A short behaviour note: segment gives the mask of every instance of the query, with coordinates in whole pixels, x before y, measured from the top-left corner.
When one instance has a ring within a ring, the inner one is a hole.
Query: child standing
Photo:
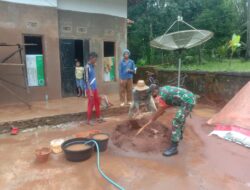
[[[76,96],[80,97],[81,95],[84,96],[85,94],[84,85],[84,81],[83,77],[84,73],[84,66],[83,68],[78,60],[76,60],[75,74],[76,80],[76,84],[78,92],[78,95]]]

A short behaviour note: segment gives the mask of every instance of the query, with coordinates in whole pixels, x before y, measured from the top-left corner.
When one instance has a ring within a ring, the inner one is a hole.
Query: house
[[[19,67],[1,64],[1,60],[9,54],[14,51],[12,46],[0,47],[0,82],[6,85],[21,97],[29,101],[33,101],[40,100],[74,96],[76,92],[75,85],[74,71],[75,59],[79,59],[82,64],[86,64],[88,52],[95,51],[99,56],[96,68],[98,85],[101,93],[107,94],[117,92],[118,88],[118,64],[122,54],[122,50],[126,47],[127,41],[127,0],[26,0],[0,0],[0,43],[13,44],[24,44],[24,51],[23,51],[26,67],[24,71]],[[7,103],[16,102],[17,99],[0,86],[0,104]],[[20,62],[18,54],[8,59],[8,64]],[[27,92],[21,88],[25,86],[25,81],[29,87]]]

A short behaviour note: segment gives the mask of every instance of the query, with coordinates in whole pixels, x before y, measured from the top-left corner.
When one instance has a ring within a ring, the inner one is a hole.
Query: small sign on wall
[[[115,79],[115,58],[113,57],[105,57],[103,58],[104,66],[104,80],[105,82],[110,81],[114,81]]]
[[[37,86],[45,86],[44,68],[44,66],[43,55],[39,54],[35,55],[26,55],[26,64],[27,70],[28,86],[32,87]]]

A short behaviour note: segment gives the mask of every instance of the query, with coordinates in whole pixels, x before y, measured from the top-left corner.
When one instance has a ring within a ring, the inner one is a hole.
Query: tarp
[[[217,136],[226,140],[240,144],[246,147],[250,148],[250,130],[242,128],[237,126],[223,125],[217,124],[214,129],[210,134],[211,135],[217,135]]]
[[[227,140],[235,142],[239,144],[241,144],[247,147],[250,147],[250,82],[248,82],[233,98],[229,101],[221,111],[213,116],[207,123],[211,125],[215,125],[214,131],[209,135],[216,135]]]

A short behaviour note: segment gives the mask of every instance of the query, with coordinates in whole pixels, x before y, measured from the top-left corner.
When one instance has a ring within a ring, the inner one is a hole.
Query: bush
[[[136,64],[138,66],[145,66],[147,62],[146,61],[146,60],[142,58],[138,60]]]

